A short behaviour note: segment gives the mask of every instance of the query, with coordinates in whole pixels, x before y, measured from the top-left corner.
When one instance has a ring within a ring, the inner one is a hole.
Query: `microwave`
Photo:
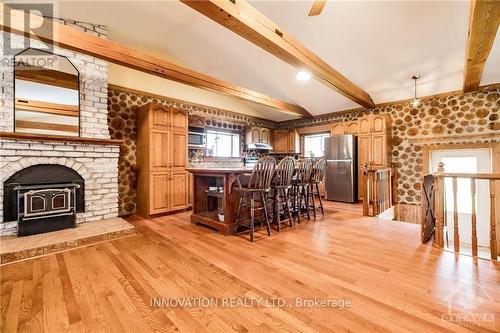
[[[192,147],[201,148],[205,148],[206,146],[206,136],[205,129],[203,128],[189,127],[188,134],[188,146]]]

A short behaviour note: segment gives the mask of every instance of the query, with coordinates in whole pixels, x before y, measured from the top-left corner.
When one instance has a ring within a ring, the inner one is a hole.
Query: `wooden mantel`
[[[71,136],[48,135],[40,134],[21,133],[9,132],[0,132],[0,139],[21,140],[25,140],[50,141],[74,143],[90,144],[101,145],[120,145],[125,141],[114,139],[105,139],[91,138]]]

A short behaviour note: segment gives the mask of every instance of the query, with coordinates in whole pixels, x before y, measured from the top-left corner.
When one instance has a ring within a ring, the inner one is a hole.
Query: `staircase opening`
[[[444,206],[444,249],[454,251],[454,236],[455,232],[454,228],[455,200],[457,206],[456,212],[458,216],[458,224],[460,247],[460,253],[472,254],[472,226],[471,222],[473,209],[472,207],[471,180],[467,178],[462,178],[458,177],[456,180],[456,200],[453,194],[453,179],[449,177],[444,179],[444,191],[445,195]],[[451,149],[435,150],[430,153],[429,164],[429,169],[433,172],[437,171],[439,163],[444,163],[446,173],[466,173],[470,174],[487,173],[492,173],[492,154],[491,149],[483,148],[475,149]],[[478,256],[488,258],[490,257],[490,238],[489,234],[490,230],[490,213],[489,181],[479,179],[476,181],[475,208],[477,223],[477,234]]]

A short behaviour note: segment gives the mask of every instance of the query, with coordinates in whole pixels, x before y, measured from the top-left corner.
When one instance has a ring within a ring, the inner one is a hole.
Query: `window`
[[[304,135],[304,157],[324,157],[324,138],[330,137],[330,133],[320,133],[318,134]]]
[[[477,173],[478,158],[474,156],[464,156],[462,157],[443,157],[442,162],[444,163],[446,172],[455,173]],[[471,214],[471,204],[470,179],[464,178],[457,178],[457,209],[458,213],[462,213]],[[453,187],[453,182],[452,178],[448,177],[445,180],[446,202],[446,208],[448,212],[454,212]]]
[[[207,130],[207,155],[214,157],[240,157],[240,135],[237,133],[223,132]]]

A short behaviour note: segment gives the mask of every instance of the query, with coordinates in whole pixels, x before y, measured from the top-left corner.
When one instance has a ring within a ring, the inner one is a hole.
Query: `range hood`
[[[251,143],[247,145],[247,149],[251,149],[268,150],[273,150],[273,148],[271,145],[264,143]]]

